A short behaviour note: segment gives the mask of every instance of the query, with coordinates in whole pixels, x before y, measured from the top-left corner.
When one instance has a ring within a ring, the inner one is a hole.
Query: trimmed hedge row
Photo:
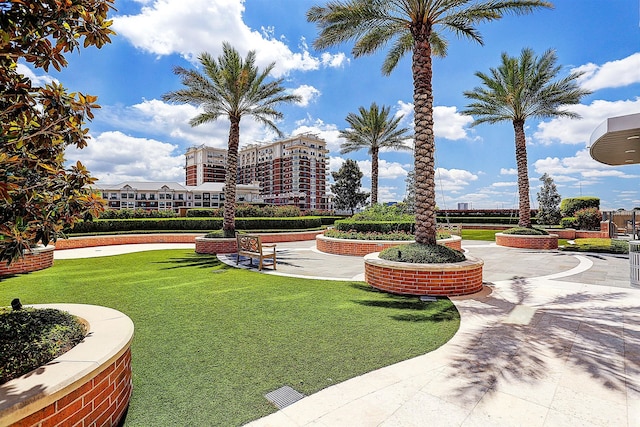
[[[168,219],[139,219],[109,220],[97,220],[90,222],[82,222],[76,223],[70,233],[96,233],[119,232],[154,231],[208,231],[222,229],[223,223],[222,218],[170,218]],[[323,217],[300,217],[296,218],[235,218],[235,225],[237,230],[268,230],[287,229],[292,230],[320,228],[323,224]]]
[[[415,221],[365,221],[343,220],[339,220],[334,223],[337,230],[347,232],[351,231],[367,233],[372,232],[384,233],[403,232],[410,234],[414,234],[415,228]]]

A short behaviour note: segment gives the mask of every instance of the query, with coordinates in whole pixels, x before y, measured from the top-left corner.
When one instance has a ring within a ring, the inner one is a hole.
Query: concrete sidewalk
[[[463,248],[484,261],[485,290],[472,296],[452,298],[461,316],[461,327],[451,341],[433,352],[377,370],[327,388],[304,398],[267,417],[248,423],[249,427],[340,426],[640,426],[640,290],[631,288],[629,281],[629,259],[623,256],[527,250],[499,247],[492,243],[464,241]],[[278,243],[278,263],[276,272],[266,267],[264,273],[299,277],[344,280],[363,280],[363,258],[330,255],[317,252],[314,242]],[[89,248],[82,250],[55,251],[57,260],[63,252],[77,251],[75,255],[105,253],[104,249]],[[234,255],[218,257],[235,267]]]

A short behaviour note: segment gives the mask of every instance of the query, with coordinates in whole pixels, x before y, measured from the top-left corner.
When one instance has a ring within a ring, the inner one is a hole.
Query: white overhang
[[[610,118],[606,120],[593,131],[590,140],[590,156],[597,161],[605,164],[617,166],[617,165],[636,164],[640,163],[640,113]]]

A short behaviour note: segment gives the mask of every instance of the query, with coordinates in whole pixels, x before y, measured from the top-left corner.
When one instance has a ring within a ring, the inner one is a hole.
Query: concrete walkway
[[[485,261],[483,291],[472,296],[452,298],[461,315],[461,327],[451,341],[433,352],[371,372],[324,389],[266,417],[249,423],[249,427],[272,426],[403,426],[640,426],[640,291],[629,286],[629,262],[627,257],[504,248],[485,242],[463,241],[463,248]],[[348,280],[362,280],[362,258],[326,255],[316,251],[314,242],[278,244],[278,266],[275,272],[265,268],[264,273]],[[223,261],[235,265],[235,256],[220,256]]]

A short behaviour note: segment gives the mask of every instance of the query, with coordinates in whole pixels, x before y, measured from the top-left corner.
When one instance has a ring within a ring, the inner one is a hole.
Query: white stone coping
[[[550,233],[546,235],[540,235],[518,234],[496,233],[494,235],[509,238],[511,237],[516,238],[523,238],[542,239],[546,239],[553,238],[557,239],[560,237],[556,234],[552,234]]]
[[[52,308],[65,311],[86,321],[89,325],[88,334],[83,341],[67,352],[43,366],[20,377],[0,385],[0,425],[9,425],[49,405],[95,377],[123,354],[130,346],[134,331],[134,325],[130,318],[117,310],[101,306],[78,304],[39,304],[27,306],[37,308]]]
[[[453,263],[410,263],[386,260],[379,258],[379,252],[368,254],[364,256],[365,264],[373,265],[394,270],[428,271],[441,272],[463,271],[482,266],[484,265],[484,260],[465,254],[466,260],[464,261]]]

